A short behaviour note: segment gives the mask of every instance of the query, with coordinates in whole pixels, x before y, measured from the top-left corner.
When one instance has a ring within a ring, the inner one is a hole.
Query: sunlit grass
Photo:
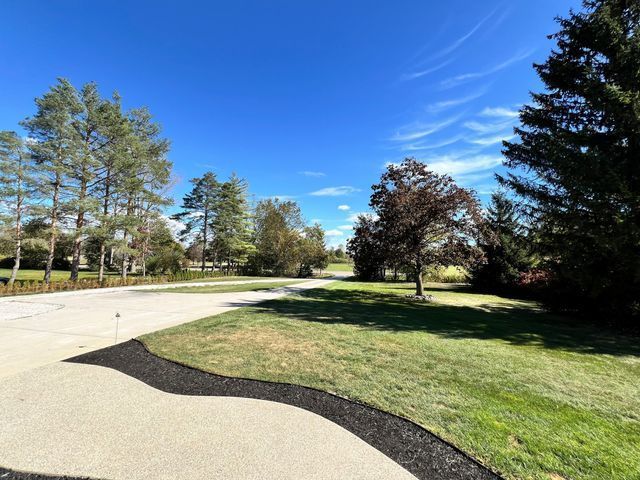
[[[436,303],[415,303],[402,297],[413,290],[412,284],[337,282],[324,289],[316,289],[147,335],[141,339],[156,354],[220,374],[307,385],[354,399],[413,420],[450,441],[509,478],[560,479],[640,479],[640,348],[636,339],[621,336],[544,313],[535,303],[477,294],[446,285],[428,284],[428,293],[437,297]]]
[[[150,292],[192,293],[197,294],[240,292],[269,290],[303,282],[305,280],[290,280],[292,281],[265,282],[241,284],[221,285],[182,287],[177,287],[160,289],[148,290]]]

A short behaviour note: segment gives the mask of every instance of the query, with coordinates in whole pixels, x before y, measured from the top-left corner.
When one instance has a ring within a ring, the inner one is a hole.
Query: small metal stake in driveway
[[[117,344],[118,331],[120,314],[118,313],[115,314],[116,323],[115,338],[114,345]]]

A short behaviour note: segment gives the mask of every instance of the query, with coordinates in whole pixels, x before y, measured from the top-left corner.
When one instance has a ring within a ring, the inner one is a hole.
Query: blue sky
[[[171,141],[176,183],[172,192],[178,201],[189,185],[187,180],[211,169],[223,178],[233,171],[247,179],[255,199],[274,196],[298,200],[308,221],[319,221],[329,233],[330,244],[345,243],[354,214],[367,210],[370,186],[377,181],[386,164],[412,155],[429,163],[435,170],[453,175],[462,185],[475,188],[484,202],[495,185],[493,173],[500,170],[500,140],[508,137],[517,120],[514,113],[541,85],[530,65],[544,60],[553,45],[545,36],[558,30],[553,18],[579,6],[579,0],[445,1],[286,1],[182,2],[170,1],[100,2],[7,0],[0,7],[3,19],[0,35],[0,129],[17,129],[17,122],[34,112],[33,101],[62,75],[77,85],[96,80],[105,95],[117,89],[127,107],[147,105]]]

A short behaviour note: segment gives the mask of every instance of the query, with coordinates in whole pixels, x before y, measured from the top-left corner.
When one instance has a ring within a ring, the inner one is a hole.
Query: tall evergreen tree
[[[194,237],[202,246],[201,269],[204,273],[206,266],[208,248],[210,248],[212,224],[217,207],[220,201],[220,195],[221,185],[214,172],[206,172],[202,177],[191,179],[193,186],[192,190],[184,196],[180,212],[172,216],[173,219],[181,221],[185,224],[184,228],[180,233],[183,240],[190,237]]]
[[[119,245],[121,277],[125,278],[143,252],[144,244],[141,240],[148,228],[150,216],[159,209],[170,204],[165,191],[170,181],[171,163],[166,157],[169,149],[169,142],[160,136],[160,126],[152,120],[151,114],[144,108],[132,110],[129,114],[129,121],[131,125],[131,132],[126,139],[126,155],[122,166],[127,174],[122,180],[118,207],[122,220],[121,224],[122,232]]]
[[[78,137],[73,127],[73,118],[80,110],[75,89],[66,79],[59,79],[57,84],[41,97],[36,99],[37,113],[32,117],[27,119],[22,123],[32,139],[28,146],[43,178],[40,183],[41,195],[47,198],[45,209],[49,224],[49,242],[47,262],[45,267],[44,282],[49,284],[55,255],[56,242],[60,231],[60,224],[69,208],[68,184],[71,164],[77,153]]]
[[[23,224],[26,219],[30,203],[34,201],[35,187],[35,178],[31,158],[25,147],[23,140],[14,132],[0,131],[0,218],[3,224],[7,226],[11,233],[9,236],[13,243],[14,262],[8,284],[14,284],[20,266],[23,237]]]
[[[387,251],[383,245],[383,233],[380,228],[380,224],[375,218],[370,215],[359,215],[355,223],[353,235],[349,240],[347,246],[347,252],[353,260],[354,264],[354,272],[359,279],[367,281],[373,281],[384,280],[385,276],[385,267],[387,260]]]
[[[90,232],[93,245],[98,247],[97,262],[99,281],[103,281],[105,271],[108,249],[113,250],[116,243],[114,237],[120,226],[120,216],[116,214],[119,195],[123,190],[126,180],[130,173],[127,168],[127,160],[130,149],[130,139],[132,134],[132,126],[127,117],[122,111],[119,95],[114,94],[111,102],[103,104],[106,108],[102,112],[103,126],[103,134],[108,141],[97,153],[97,159],[99,163],[96,173],[96,178],[91,189],[92,195],[99,203],[99,208],[95,215],[95,223]]]
[[[491,203],[488,208],[482,228],[482,238],[479,245],[484,255],[484,261],[473,271],[473,282],[476,288],[488,291],[507,292],[515,287],[521,273],[530,266],[530,255],[526,240],[524,228],[519,219],[519,215],[513,201],[507,197],[504,192],[495,192],[491,198]]]
[[[220,185],[219,195],[215,207],[215,213],[211,223],[213,234],[213,247],[221,261],[225,259],[227,267],[227,274],[229,274],[233,264],[244,263],[253,249],[250,240],[249,208],[247,198],[247,182],[240,178],[233,172],[231,177]]]
[[[70,165],[71,191],[71,207],[75,212],[72,257],[70,279],[73,281],[77,280],[82,250],[82,243],[86,234],[86,227],[89,221],[97,216],[100,210],[100,199],[94,194],[98,190],[95,186],[104,180],[99,175],[102,164],[100,156],[106,155],[105,151],[113,141],[112,135],[116,132],[110,122],[118,122],[118,117],[113,115],[113,107],[110,101],[102,99],[95,83],[87,83],[78,94],[79,111],[73,120],[73,124],[78,140],[78,151]]]
[[[506,165],[514,170],[502,182],[524,198],[526,211],[539,226],[541,247],[556,280],[554,289],[556,301],[566,307],[625,316],[640,316],[640,3],[635,0],[585,0],[583,12],[571,12],[567,18],[559,19],[560,31],[552,37],[558,44],[545,63],[534,66],[547,89],[532,95],[533,103],[522,108],[519,116],[523,127],[515,129],[520,142],[505,143]]]

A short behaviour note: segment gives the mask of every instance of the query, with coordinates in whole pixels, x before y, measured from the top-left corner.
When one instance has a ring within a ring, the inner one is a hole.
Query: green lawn
[[[326,268],[325,270],[328,271],[348,272],[352,272],[353,270],[353,266],[352,264],[340,263],[330,263]]]
[[[188,283],[211,282],[218,282],[239,281],[262,280],[268,279],[273,277],[242,276],[236,276],[232,275],[230,276],[220,276],[188,280],[179,283]]]
[[[17,280],[32,281],[42,281],[44,276],[44,270],[20,269],[18,272]],[[68,280],[70,275],[70,271],[58,270],[53,270],[51,276],[51,280],[54,281]],[[79,278],[98,278],[98,271],[80,271],[79,273]],[[0,269],[0,277],[10,277],[11,273],[11,269]],[[118,273],[112,272],[106,272],[105,275],[118,275]]]
[[[291,281],[267,282],[245,284],[225,285],[198,286],[192,287],[179,287],[149,290],[146,292],[160,292],[183,293],[198,293],[202,294],[213,293],[243,292],[248,291],[260,291],[273,289],[303,282],[305,280],[295,280]]]
[[[337,282],[324,289],[316,289],[143,336],[142,340],[155,354],[220,374],[307,385],[351,398],[413,420],[450,441],[509,478],[562,479],[640,479],[640,349],[637,339],[608,334],[541,312],[534,303],[469,293],[455,288],[430,284],[428,293],[437,296],[437,304],[412,303],[401,296],[414,290],[411,284]]]
[[[187,282],[218,282],[231,281],[248,280],[265,279],[269,277],[234,276],[221,276],[217,277],[203,278],[184,281]],[[18,272],[17,280],[30,281],[42,281],[44,274],[44,270],[20,269]],[[52,281],[59,281],[68,280],[70,275],[70,271],[60,270],[53,270],[51,277]],[[80,270],[79,275],[79,279],[98,279],[98,271]],[[10,277],[11,273],[11,269],[0,269],[0,277]],[[119,272],[106,271],[104,276],[120,276]],[[136,276],[130,273],[129,276]]]

